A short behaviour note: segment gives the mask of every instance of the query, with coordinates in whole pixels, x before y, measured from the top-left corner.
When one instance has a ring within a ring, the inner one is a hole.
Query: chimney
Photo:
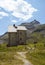
[[[15,27],[15,24],[12,25]]]
[[[16,27],[14,23],[13,25],[16,29],[17,27],[17,25]]]

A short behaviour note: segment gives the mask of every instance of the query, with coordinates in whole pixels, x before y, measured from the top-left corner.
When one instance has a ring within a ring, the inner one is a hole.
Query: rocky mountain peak
[[[32,21],[31,24],[40,24],[40,22],[35,19],[35,20]]]

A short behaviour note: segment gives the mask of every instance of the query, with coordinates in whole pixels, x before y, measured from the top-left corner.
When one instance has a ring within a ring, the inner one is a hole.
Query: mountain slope
[[[21,26],[25,26],[26,28],[30,30],[31,29],[33,29],[39,25],[41,25],[39,24],[41,23],[36,20],[33,21],[28,23],[29,22],[20,24]]]
[[[33,20],[33,21],[20,24],[21,26],[25,26],[26,27],[28,31],[26,32],[29,34],[28,37],[30,34],[31,33],[40,25],[41,25],[39,21],[35,20]]]
[[[4,34],[0,36],[0,44],[5,43],[9,42],[8,41],[8,33],[7,32],[5,33]]]
[[[42,32],[43,33],[44,32],[45,34],[45,24],[41,24],[43,25],[39,25],[34,32]]]
[[[30,35],[28,39],[28,42],[33,43],[39,43],[37,42],[45,43],[45,24],[41,24],[43,25],[39,25]]]

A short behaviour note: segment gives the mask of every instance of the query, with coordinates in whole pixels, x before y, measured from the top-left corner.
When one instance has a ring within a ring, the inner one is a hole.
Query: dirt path
[[[20,55],[16,57],[24,62],[24,65],[32,65],[34,64],[30,64],[32,63],[27,60],[25,54],[28,52],[17,52],[18,55]]]

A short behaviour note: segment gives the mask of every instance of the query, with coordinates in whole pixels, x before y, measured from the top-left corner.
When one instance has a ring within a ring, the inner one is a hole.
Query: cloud
[[[0,7],[4,8],[6,11],[11,12],[12,12],[11,15],[13,15],[15,17],[19,18],[20,20],[24,20],[25,21],[29,19],[34,15],[32,14],[38,10],[33,7],[32,6],[32,5],[27,2],[23,0],[0,0]]]
[[[16,23],[18,21],[15,20],[10,21]]]
[[[0,12],[0,15],[3,16],[8,16],[8,14],[4,12]]]
[[[8,16],[8,14],[4,12],[1,12],[0,10],[0,18],[1,20],[4,16]]]

